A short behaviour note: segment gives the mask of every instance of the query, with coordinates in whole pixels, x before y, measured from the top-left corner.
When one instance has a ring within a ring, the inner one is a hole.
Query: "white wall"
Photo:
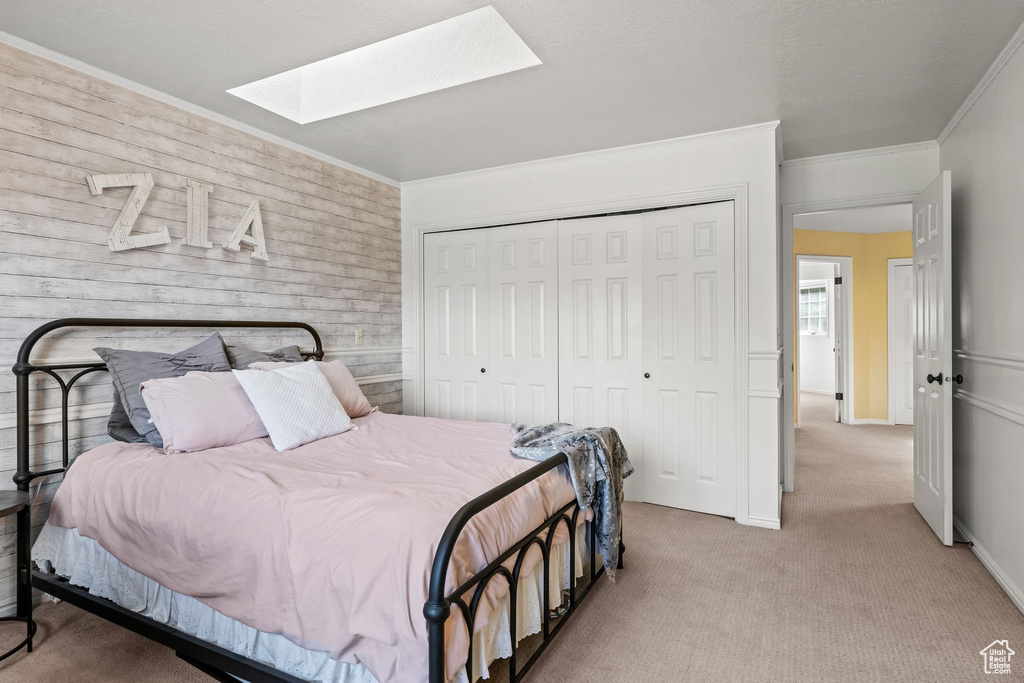
[[[835,335],[833,289],[835,266],[829,263],[819,263],[801,262],[799,266],[799,280],[801,288],[805,284],[825,282],[829,325],[827,335],[801,335],[799,342],[799,354],[800,390],[831,394],[835,394],[835,362],[834,345]]]
[[[1024,234],[1021,230],[1021,181],[1024,171],[1024,57],[1018,51],[1024,39],[1020,31],[941,138],[941,167],[952,172],[954,311],[959,307],[959,319],[955,319],[954,370],[965,377],[954,404],[954,519],[974,541],[976,552],[1024,611],[1024,441],[1024,276],[1020,261],[1024,251]]]
[[[748,234],[748,266],[745,272],[748,307],[744,333],[747,347],[747,436],[740,441],[749,448],[749,462],[745,472],[747,492],[737,519],[765,526],[778,526],[780,498],[778,477],[779,355],[777,260],[769,255],[777,254],[777,122],[734,130],[556,158],[412,182],[402,184],[403,310],[403,346],[413,349],[405,355],[406,411],[414,414],[422,411],[420,386],[420,294],[421,236],[424,231],[482,226],[686,203],[687,196],[699,196],[699,191],[726,186],[746,187]]]

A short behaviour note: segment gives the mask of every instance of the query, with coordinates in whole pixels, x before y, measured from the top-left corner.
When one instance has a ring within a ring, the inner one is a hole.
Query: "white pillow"
[[[286,368],[271,371],[249,370],[232,370],[267,430],[275,449],[280,452],[324,438],[345,432],[352,428],[351,420],[331,388],[326,378],[314,362],[291,365]]]

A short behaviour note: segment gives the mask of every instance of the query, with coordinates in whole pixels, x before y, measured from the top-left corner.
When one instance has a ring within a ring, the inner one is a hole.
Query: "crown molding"
[[[1017,30],[1014,35],[998,56],[937,138],[938,145],[943,144],[1012,60],[1024,45],[1024,23]]]
[[[125,78],[5,32],[0,31],[0,42],[75,70],[143,95],[256,137],[392,186],[399,187],[401,182],[262,130],[174,96]]]
[[[761,123],[666,139],[633,144],[524,161],[508,164],[401,182],[402,187],[462,177],[496,173],[520,167],[546,165],[569,160],[588,159],[625,153],[639,150],[669,146],[677,144],[717,138],[728,137],[766,130],[776,130],[780,125],[780,121],[776,120]]]
[[[937,149],[940,143],[933,140],[898,145],[822,155],[789,160],[782,162],[783,168],[854,160],[858,159],[885,156]]]

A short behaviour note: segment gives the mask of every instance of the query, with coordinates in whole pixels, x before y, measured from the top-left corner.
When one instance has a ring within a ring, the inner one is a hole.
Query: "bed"
[[[34,365],[29,361],[34,344],[54,330],[72,327],[296,328],[313,337],[312,358],[324,357],[320,337],[309,324],[282,322],[62,319],[42,326],[26,338],[13,369],[17,377],[17,487],[25,491],[36,478],[66,473],[31,558],[18,558],[18,615],[30,619],[32,586],[162,643],[216,680],[356,682],[418,681],[467,683],[490,676],[496,659],[507,658],[510,682],[525,675],[604,571],[595,553],[593,526],[579,508],[558,456],[538,464],[509,455],[510,426],[373,413],[353,421],[357,429],[279,454],[263,439],[171,457],[149,444],[107,443],[78,456],[69,472],[67,406],[76,380],[106,368],[101,362],[52,366]],[[29,376],[38,371],[51,376],[63,388],[63,466],[34,472],[29,444]],[[530,657],[517,662],[518,642],[536,633]]]

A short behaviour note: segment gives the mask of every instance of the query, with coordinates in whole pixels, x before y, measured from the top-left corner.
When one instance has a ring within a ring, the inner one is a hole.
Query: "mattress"
[[[54,498],[48,525],[94,542],[109,556],[172,594],[189,597],[225,617],[263,634],[277,634],[305,652],[321,653],[334,662],[361,666],[381,682],[425,680],[428,642],[422,612],[432,560],[445,527],[463,504],[536,464],[509,455],[510,426],[373,413],[353,421],[358,429],[278,454],[266,438],[197,453],[170,455],[145,444],[108,443],[78,457]],[[560,469],[551,471],[488,508],[468,522],[456,545],[446,582],[449,593],[575,497],[567,477]],[[447,676],[455,679],[465,663],[469,635],[460,614],[454,613],[446,625]],[[509,588],[501,578],[489,581],[473,633],[485,632]],[[529,574],[539,565],[541,553],[533,546],[523,567]],[[562,524],[554,540],[559,544],[568,536]],[[51,553],[44,558],[55,563],[62,558]]]

